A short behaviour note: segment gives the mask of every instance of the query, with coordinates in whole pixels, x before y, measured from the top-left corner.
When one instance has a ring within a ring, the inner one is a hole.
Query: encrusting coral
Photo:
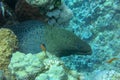
[[[120,80],[120,73],[114,70],[95,70],[94,74],[93,75],[92,79],[97,80]]]
[[[12,54],[16,49],[18,45],[16,44],[18,44],[18,40],[16,36],[10,29],[4,28],[0,28],[0,70],[4,70],[6,73],[7,69],[7,68],[10,62],[10,57],[11,59]]]
[[[16,52],[13,54],[8,68],[9,68],[10,72],[14,75],[15,75],[17,80],[49,80],[47,79],[52,80],[82,80],[82,76],[81,73],[75,72],[77,71],[70,70],[65,67],[63,62],[60,59],[48,52],[46,52],[47,54],[46,56],[44,51],[36,54],[30,54],[32,53],[25,54],[20,52]]]

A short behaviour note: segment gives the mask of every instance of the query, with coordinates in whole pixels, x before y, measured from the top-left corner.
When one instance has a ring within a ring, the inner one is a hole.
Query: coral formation
[[[16,35],[9,29],[5,28],[0,28],[0,70],[8,71],[7,70],[8,65],[10,61],[10,57],[11,58],[13,52],[17,49],[18,45],[17,46],[18,42]]]
[[[55,80],[81,80],[82,78],[81,74],[75,71],[70,70],[65,67],[63,62],[58,59],[60,58],[58,58],[53,55],[50,54],[52,53],[47,52],[47,54],[46,56],[44,52],[36,53],[38,54],[33,54],[29,53],[25,55],[26,54],[19,52],[15,52],[17,53],[14,53],[12,57],[9,65],[9,69],[12,74],[15,75],[17,80],[48,80],[46,79]]]
[[[44,7],[49,4],[52,3],[54,3],[52,2],[56,0],[26,0],[27,3],[34,6]]]
[[[19,0],[16,5],[15,10],[16,15],[19,21],[32,20],[30,19],[35,20],[39,20],[43,21],[43,22],[47,20],[47,18],[41,14],[38,7],[33,7],[27,3],[26,2],[25,0]]]
[[[64,57],[64,59],[63,59],[66,63],[66,65],[70,67],[72,69],[74,69],[78,71],[92,71],[99,67],[100,66],[105,64],[102,63],[105,63],[107,59],[108,60],[115,57],[120,57],[115,55],[117,55],[120,54],[120,26],[119,24],[120,20],[120,16],[119,9],[120,1],[118,0],[101,0],[97,1],[93,0],[86,1],[82,0],[65,0],[66,5],[68,5],[71,9],[74,15],[73,19],[71,20],[67,29],[69,29],[74,32],[77,36],[81,37],[83,40],[88,41],[88,42],[91,46],[93,51],[93,54],[89,56],[74,56]],[[115,66],[111,69],[119,71],[120,69],[118,66],[120,65],[120,61],[118,60],[116,60],[114,65],[113,63],[108,66],[107,67]]]
[[[94,76],[93,79],[96,80],[107,80],[105,79],[110,80],[119,80],[120,78],[120,73],[116,72],[118,71],[110,70],[106,70],[100,71],[98,70],[94,72]]]
[[[63,1],[59,0],[36,0],[38,1],[34,0],[19,0],[16,5],[16,7],[15,11],[18,18],[18,20],[22,21],[29,20],[40,20],[49,24],[53,25],[57,25],[64,24],[68,22],[70,22],[68,21],[72,18],[72,14],[73,15],[71,10],[67,7]]]
[[[64,2],[62,2],[61,6],[58,8],[54,10],[50,11],[47,12],[46,15],[48,18],[48,24],[52,25],[56,25],[55,26],[57,25],[60,26],[64,26],[68,24],[68,23],[73,17],[73,12],[70,10],[72,9],[70,9],[66,6]]]

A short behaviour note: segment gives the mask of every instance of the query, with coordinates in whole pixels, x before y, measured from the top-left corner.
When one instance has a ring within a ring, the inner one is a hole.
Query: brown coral
[[[11,55],[13,52],[17,47],[17,43],[18,41],[16,35],[9,29],[5,28],[1,28],[0,31],[0,70],[5,70],[6,72],[11,56]]]
[[[15,12],[17,16],[19,21],[32,20],[38,20],[45,21],[46,19],[46,18],[43,14],[42,16],[38,7],[34,7],[30,5],[24,0],[18,0],[18,1],[15,8]]]

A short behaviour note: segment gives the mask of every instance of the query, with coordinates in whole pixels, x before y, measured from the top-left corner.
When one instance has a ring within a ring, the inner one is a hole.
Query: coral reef
[[[57,26],[55,25],[60,26],[64,26],[68,24],[69,22],[73,17],[73,12],[66,6],[64,2],[62,2],[61,6],[57,9],[50,11],[47,12],[46,15],[48,18],[48,24],[53,25],[54,25]]]
[[[41,52],[36,54],[32,54],[30,53],[26,54],[19,52],[15,52],[17,53],[14,53],[12,57],[8,68],[9,68],[10,72],[14,75],[15,75],[17,80],[48,80],[46,79],[53,80],[81,80],[83,79],[81,74],[75,71],[70,70],[65,67],[63,62],[58,59],[60,58],[58,58],[53,55],[52,56],[49,52],[45,52],[48,54],[46,56],[44,52]]]
[[[91,80],[93,79],[96,80],[107,80],[105,79],[110,80],[119,80],[120,78],[120,73],[116,72],[118,71],[110,70],[105,70],[99,71],[101,70],[98,70],[94,71],[94,78],[93,76]]]
[[[69,71],[66,67],[66,66],[73,70],[75,70],[79,72],[84,74],[83,78],[85,79],[83,80],[119,80],[120,78],[120,22],[120,0],[63,0],[19,0],[16,6],[16,13],[19,19],[22,21],[30,19],[35,19],[43,21],[49,24],[54,26],[59,25],[56,27],[63,26],[64,29],[48,26],[45,26],[41,23],[38,21],[29,21],[20,23],[20,24],[9,27],[13,30],[18,37],[20,41],[19,46],[19,50],[23,52],[24,53],[16,52],[13,56],[11,62],[9,66],[10,72],[18,78],[16,79],[25,79],[44,80],[48,79],[61,80],[59,79],[66,80],[72,80],[70,79],[76,80],[81,79],[82,74],[73,71]],[[69,55],[71,51],[75,54],[84,54],[88,52],[91,52],[91,48],[92,48],[92,55]],[[41,52],[40,47],[41,44],[45,44],[42,54],[37,52]],[[62,62],[56,57],[52,54],[54,54],[58,56],[62,56],[62,58],[60,58],[64,61]],[[67,29],[71,31],[71,32],[64,30]],[[51,52],[51,54],[50,55],[47,51]],[[46,53],[48,53],[43,55],[44,51]],[[32,53],[37,53],[39,54],[30,54]],[[71,18],[73,14],[74,16],[75,17]],[[67,22],[68,26],[65,25]],[[92,45],[90,47],[88,44]],[[24,61],[19,61],[22,59]],[[72,34],[75,33],[76,35]],[[30,10],[33,9],[35,10]],[[68,55],[70,56],[65,56]],[[23,75],[20,74],[22,73]],[[80,78],[77,77],[79,76]]]
[[[29,20],[40,20],[49,24],[53,25],[57,25],[64,24],[68,22],[69,22],[69,21],[72,17],[72,11],[65,5],[63,1],[59,0],[36,0],[38,1],[34,0],[19,0],[16,5],[16,7],[15,11],[18,18],[18,20],[22,21]]]
[[[66,5],[69,6],[72,11],[74,15],[74,17],[69,24],[69,27],[72,28],[72,29],[75,33],[76,34],[82,38],[86,40],[90,40],[95,37],[95,35],[101,30],[96,31],[96,34],[94,31],[99,28],[99,29],[103,30],[107,29],[111,29],[115,28],[115,23],[117,23],[116,19],[117,20],[119,19],[115,18],[115,17],[119,15],[119,10],[118,10],[120,3],[119,5],[119,0],[111,0],[107,1],[103,0],[95,1],[90,1],[86,2],[88,1],[78,0],[72,0],[74,1],[70,0],[65,0]]]
[[[27,3],[33,6],[35,6],[44,7],[44,9],[46,5],[47,7],[49,5],[48,9],[52,7],[49,7],[53,5],[53,9],[54,8],[54,4],[53,3],[57,1],[57,0],[25,0]],[[58,0],[59,1],[61,0]]]
[[[10,64],[10,59],[12,55],[13,52],[17,49],[18,45],[17,46],[18,41],[16,35],[9,29],[4,28],[0,28],[0,70],[4,70],[6,73],[9,62]]]
[[[16,15],[19,21],[31,20],[31,19],[35,20],[33,19],[44,21],[46,20],[45,16],[41,15],[40,10],[39,12],[39,8],[35,7],[33,7],[27,3],[26,2],[25,0],[19,0],[16,5],[15,10]]]
[[[81,0],[65,0],[66,5],[68,5],[71,9],[73,12],[74,16],[72,20],[70,21],[69,26],[65,29],[68,29],[72,31],[78,36],[89,43],[91,46],[93,51],[92,55],[88,56],[82,56],[78,55],[66,57],[61,58],[65,61],[66,65],[67,66],[68,66],[72,69],[79,71],[91,71],[91,72],[97,68],[102,65],[105,65],[102,63],[106,63],[106,60],[108,60],[115,57],[119,57],[118,54],[120,54],[120,47],[119,49],[120,43],[120,26],[119,24],[120,20],[119,6],[120,5],[119,0],[101,0],[97,1],[91,0],[87,1]],[[119,64],[119,60],[116,60],[114,65],[113,63],[108,66],[107,67],[115,66],[111,69],[116,70],[119,72],[120,68],[118,67],[120,63]]]

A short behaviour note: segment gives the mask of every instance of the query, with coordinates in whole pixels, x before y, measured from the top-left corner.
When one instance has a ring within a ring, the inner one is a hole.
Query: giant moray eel
[[[68,56],[72,54],[84,55],[88,55],[91,54],[92,51],[90,45],[84,41],[79,38],[73,33],[64,29],[56,27],[46,26],[41,23],[38,21],[25,21],[27,22],[23,22],[19,24],[9,27],[9,28],[13,30],[18,37],[19,41],[19,51],[26,53],[36,53],[40,52],[40,44],[45,44],[47,51],[48,51],[56,55],[57,56],[61,57],[64,56]]]
[[[44,35],[46,42],[46,47],[48,50],[49,51],[57,55],[58,56],[67,56],[71,54],[86,55],[87,55],[92,53],[91,46],[90,48],[89,44],[82,40],[73,33],[64,29],[63,29],[56,27],[51,27],[49,25],[45,31],[45,37]]]

